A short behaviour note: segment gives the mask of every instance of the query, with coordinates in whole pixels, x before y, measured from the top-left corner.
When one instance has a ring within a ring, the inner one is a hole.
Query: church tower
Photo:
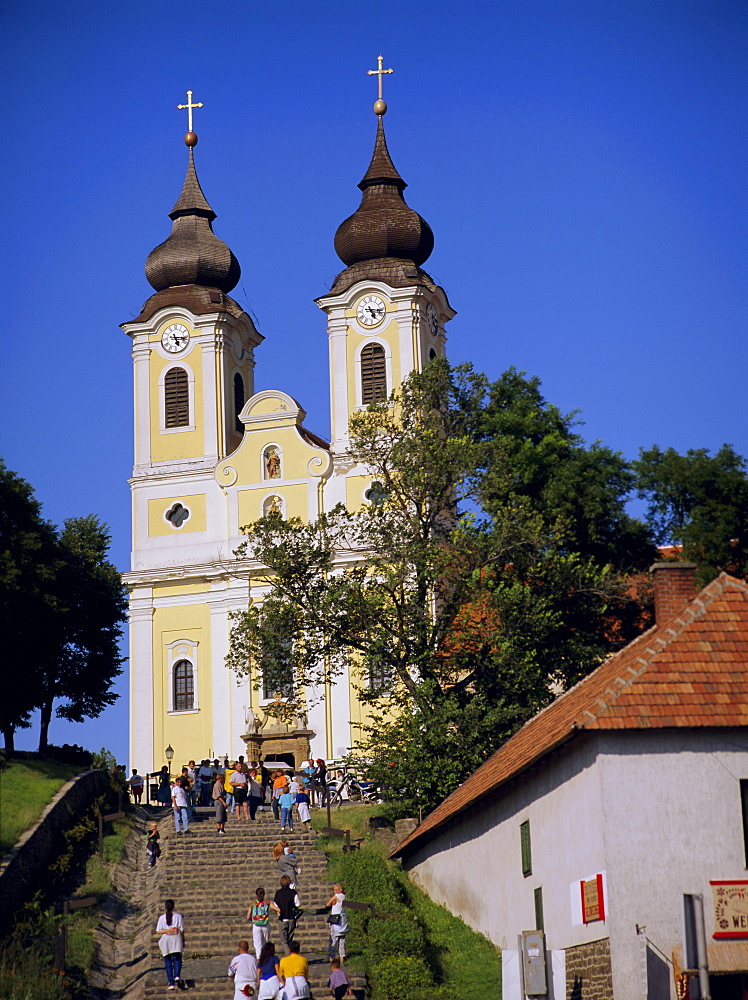
[[[155,293],[147,300],[136,319],[121,326],[131,340],[134,369],[135,451],[132,479],[132,571],[124,576],[131,591],[131,742],[139,747],[139,763],[162,760],[163,747],[174,740],[177,720],[185,743],[212,749],[222,742],[221,725],[210,710],[213,699],[225,697],[229,677],[221,664],[226,652],[228,617],[225,601],[227,582],[221,582],[215,565],[221,554],[228,559],[225,503],[214,476],[215,464],[237,448],[245,429],[237,417],[254,390],[254,349],[263,339],[248,314],[228,295],[240,279],[240,266],[231,249],[212,232],[216,215],[202,192],[195,169],[194,148],[198,141],[192,123],[192,94],[188,93],[189,130],[186,134],[188,163],[182,191],[170,214],[172,228],[169,237],[149,254],[144,270]]]
[[[428,361],[445,355],[445,324],[455,315],[443,291],[422,268],[432,251],[435,239],[427,222],[404,202],[403,191],[407,185],[393,165],[387,146],[383,121],[388,108],[382,97],[382,75],[393,72],[382,68],[383,60],[380,55],[378,69],[368,73],[378,76],[379,96],[373,108],[378,120],[373,156],[360,185],[362,196],[358,210],[340,225],[335,236],[335,249],[346,267],[336,278],[330,292],[316,301],[327,315],[331,396],[332,453],[338,459],[344,455],[348,442],[348,424],[351,414],[374,401],[387,398],[394,387],[400,384],[412,371],[420,371]]]

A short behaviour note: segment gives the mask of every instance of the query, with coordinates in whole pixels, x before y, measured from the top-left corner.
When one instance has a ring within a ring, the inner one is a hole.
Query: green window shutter
[[[543,891],[541,886],[534,889],[535,928],[537,930],[544,931],[543,898]]]
[[[526,819],[520,826],[522,874],[526,877],[532,874],[532,861],[530,831],[530,822]]]

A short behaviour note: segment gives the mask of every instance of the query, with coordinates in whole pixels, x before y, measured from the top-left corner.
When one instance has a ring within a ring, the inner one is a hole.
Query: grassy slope
[[[426,932],[432,967],[436,967],[440,982],[439,997],[457,1000],[485,1000],[488,993],[501,994],[501,953],[487,938],[475,932],[445,908],[435,903],[408,879],[403,871],[400,876],[403,880],[410,910],[415,914]],[[348,805],[341,809],[332,809],[332,827],[350,830],[352,838],[365,836],[368,818],[382,812],[379,806]],[[319,837],[318,847],[329,852],[332,860],[339,852],[343,841],[338,838]],[[325,810],[315,810],[313,814],[313,825],[317,831],[328,824]],[[370,849],[379,854],[384,853],[381,842],[367,840],[362,846],[362,850]],[[351,965],[357,967],[361,965],[357,955]]]
[[[10,760],[4,770],[0,772],[0,856],[13,847],[23,832],[37,820],[46,806],[64,783],[80,771],[78,767],[47,760]]]

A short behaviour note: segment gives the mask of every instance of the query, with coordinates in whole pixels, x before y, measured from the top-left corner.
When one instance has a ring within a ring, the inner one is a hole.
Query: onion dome
[[[171,235],[149,254],[145,266],[146,279],[157,292],[177,286],[196,285],[217,289],[225,293],[231,291],[239,281],[241,271],[239,263],[229,247],[212,232],[212,221],[217,217],[203,194],[196,174],[194,162],[194,146],[198,137],[189,131],[184,139],[189,148],[189,160],[182,192],[169,216],[173,221]]]
[[[433,250],[434,240],[432,231],[427,222],[406,204],[403,195],[406,183],[400,176],[393,164],[387,147],[383,124],[383,116],[386,106],[382,100],[374,107],[378,117],[377,133],[373,155],[368,170],[358,186],[363,192],[361,203],[356,212],[342,223],[336,232],[334,244],[337,254],[349,268],[364,262],[381,262],[368,271],[379,271],[384,259],[406,263],[417,268],[427,260]]]

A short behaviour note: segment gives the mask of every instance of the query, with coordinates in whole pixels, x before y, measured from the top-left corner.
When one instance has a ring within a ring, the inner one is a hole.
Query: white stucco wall
[[[748,778],[748,730],[653,731],[588,734],[578,738],[562,753],[532,771],[488,804],[405,860],[412,877],[434,898],[503,948],[515,949],[519,932],[535,927],[533,889],[542,885],[547,948],[557,950],[610,936],[615,1000],[640,1000],[642,995],[641,946],[635,925],[646,926],[650,997],[674,996],[671,963],[673,949],[680,947],[680,893],[704,892],[707,915],[707,937],[713,933],[710,878],[746,878],[739,785],[739,778]],[[606,920],[583,925],[579,921],[575,883],[604,872],[606,884]],[[748,968],[743,944],[712,946],[713,967]],[[528,878],[521,875],[520,822],[530,819],[533,872]]]

